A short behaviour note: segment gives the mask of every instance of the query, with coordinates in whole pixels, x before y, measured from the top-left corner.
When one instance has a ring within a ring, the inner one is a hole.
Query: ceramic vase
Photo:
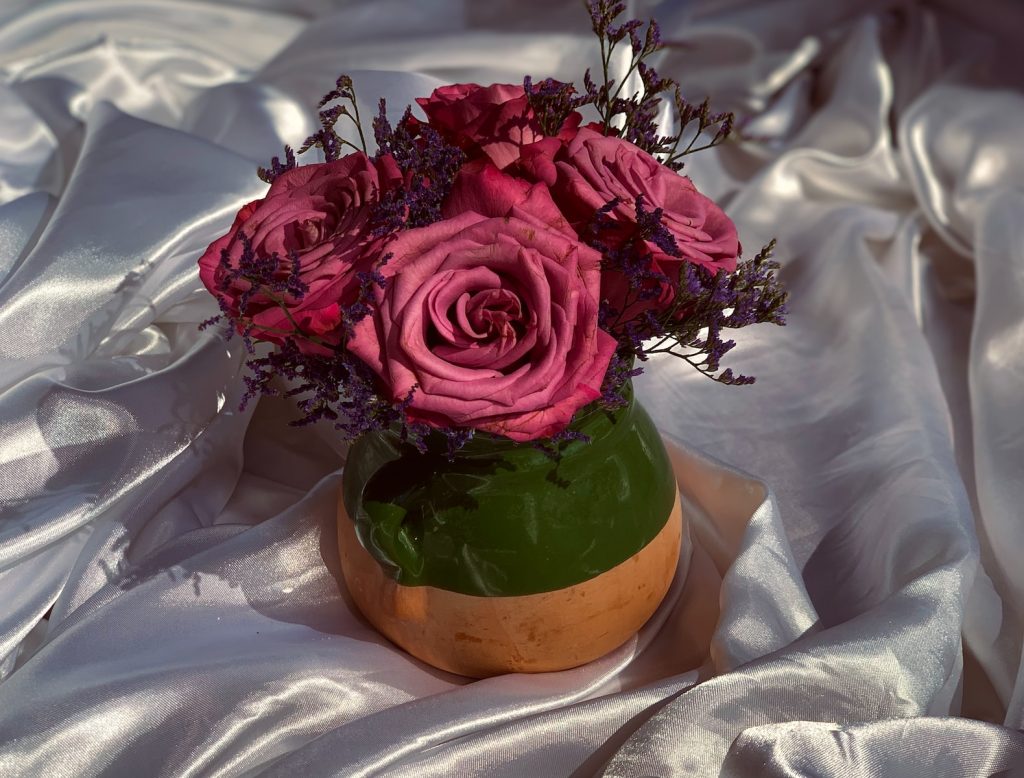
[[[561,670],[584,664],[621,646],[650,618],[689,558],[679,559],[686,535],[676,482],[664,445],[652,421],[629,389],[627,405],[613,412],[602,409],[585,411],[571,427],[590,438],[546,447],[479,434],[452,457],[440,442],[431,442],[425,454],[390,433],[365,434],[352,446],[345,466],[338,513],[338,540],[345,583],[358,609],[388,639],[433,667],[472,677]]]

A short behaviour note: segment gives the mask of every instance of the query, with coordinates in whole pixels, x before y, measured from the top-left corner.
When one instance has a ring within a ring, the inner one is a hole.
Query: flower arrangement
[[[258,175],[271,186],[265,197],[241,207],[229,231],[210,246],[199,261],[201,280],[220,302],[222,322],[242,336],[250,354],[247,397],[283,393],[296,398],[304,424],[328,418],[347,439],[387,427],[418,448],[440,433],[453,453],[475,434],[486,433],[522,442],[578,439],[570,423],[585,406],[621,407],[626,385],[652,353],[671,353],[722,384],[750,384],[754,379],[720,367],[734,343],[724,331],[763,322],[784,324],[785,301],[768,244],[751,260],[741,260],[736,226],[682,171],[685,156],[727,141],[734,116],[685,101],[676,82],[660,76],[648,62],[662,46],[657,23],[617,22],[625,4],[592,0],[587,7],[601,48],[602,82],[584,74],[581,91],[572,83],[525,78],[521,84],[453,84],[417,101],[425,120],[407,108],[396,125],[388,120],[384,99],[372,123],[375,152],[367,146],[351,78],[343,75],[319,104],[320,127],[296,153],[318,151],[324,161],[299,166],[291,147]],[[628,73],[616,82],[608,69],[629,47]],[[674,114],[674,133],[661,134],[657,119],[667,105]],[[276,344],[270,352],[255,349],[257,340]]]

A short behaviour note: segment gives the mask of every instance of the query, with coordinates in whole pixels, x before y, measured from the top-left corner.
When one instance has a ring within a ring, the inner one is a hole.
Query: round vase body
[[[388,433],[364,434],[349,451],[339,503],[338,536],[344,579],[356,606],[381,633],[413,655],[438,668],[472,677],[568,669],[596,659],[623,644],[648,620],[663,599],[679,565],[681,550],[689,552],[674,474],[665,448],[650,418],[630,394],[628,406],[613,413],[602,410],[589,412],[572,426],[590,440],[565,442],[548,449],[479,435],[451,458],[443,451],[421,453]]]

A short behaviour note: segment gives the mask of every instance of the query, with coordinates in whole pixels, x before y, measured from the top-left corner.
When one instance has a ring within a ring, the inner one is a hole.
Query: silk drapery
[[[443,81],[518,81],[524,73],[578,79],[595,54],[576,3],[258,3],[84,1],[10,4],[0,11],[0,765],[3,775],[870,775],[989,776],[1024,765],[1024,570],[1019,563],[1024,547],[1024,153],[1018,139],[1024,108],[1013,29],[1024,17],[1015,5],[771,2],[650,5],[671,43],[660,69],[744,116],[741,142],[693,157],[686,172],[736,220],[747,251],[775,235],[793,301],[789,327],[742,331],[733,366],[760,378],[752,388],[719,388],[674,361],[653,361],[637,388],[673,449],[697,545],[692,569],[637,638],[608,657],[572,672],[471,681],[429,669],[388,644],[353,613],[338,585],[332,511],[344,452],[327,430],[288,428],[289,406],[273,399],[240,413],[241,349],[195,327],[216,309],[196,278],[195,259],[244,203],[265,191],[253,168],[310,132],[313,105],[340,72],[350,72],[369,110],[380,94],[398,109]]]

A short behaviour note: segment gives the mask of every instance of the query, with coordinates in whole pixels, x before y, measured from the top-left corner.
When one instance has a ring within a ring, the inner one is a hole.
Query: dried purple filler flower
[[[440,134],[428,125],[415,121],[408,106],[397,127],[392,127],[387,117],[385,99],[380,99],[378,116],[373,121],[374,135],[379,147],[377,156],[391,155],[405,174],[406,186],[389,192],[381,200],[377,213],[378,231],[383,235],[400,229],[426,226],[441,219],[441,204],[450,191],[456,175],[466,158],[460,149],[444,140]]]
[[[304,141],[298,152],[302,154],[314,148],[320,148],[326,161],[332,161],[340,158],[345,147],[366,153],[366,145],[361,126],[358,107],[352,79],[346,75],[340,75],[336,82],[335,88],[323,96],[318,104],[320,128]],[[258,176],[267,183],[272,183],[280,174],[296,166],[295,152],[289,146],[285,146],[285,164],[281,163],[279,157],[272,157],[270,169],[260,167],[257,172]],[[347,117],[354,126],[360,141],[359,147],[339,135],[335,127],[342,117]],[[333,105],[329,105],[335,101],[341,101]]]
[[[535,84],[530,76],[525,76],[522,84],[529,105],[533,111],[535,121],[544,135],[550,137],[557,136],[570,117],[578,108],[591,102],[589,95],[577,95],[575,87],[572,83],[561,82],[550,78],[542,80]]]
[[[660,159],[662,163],[674,170],[683,169],[682,157],[720,144],[729,137],[734,121],[732,112],[711,114],[707,100],[696,106],[685,100],[676,81],[661,76],[647,60],[663,48],[660,28],[654,20],[648,22],[646,31],[641,34],[644,24],[639,20],[631,20],[615,26],[615,21],[626,9],[625,3],[606,0],[588,0],[587,7],[593,29],[599,40],[603,82],[599,84],[594,83],[589,70],[583,75],[584,94],[576,99],[576,107],[592,104],[600,117],[604,133],[621,137]],[[624,76],[618,82],[609,75],[615,51],[628,37],[631,52],[630,63]],[[676,133],[660,135],[657,118],[661,113],[663,100],[660,95],[672,92]],[[639,77],[641,88],[634,94],[623,92],[634,73]],[[696,145],[702,137],[707,143]],[[679,148],[688,136],[689,142]]]
[[[681,251],[663,223],[660,209],[646,210],[641,196],[636,199],[636,221],[630,234],[623,239],[621,223],[610,222],[608,214],[619,203],[611,201],[595,213],[586,241],[601,251],[606,268],[623,274],[628,279],[630,291],[621,310],[602,300],[600,326],[615,335],[621,344],[607,372],[603,389],[605,404],[611,407],[620,402],[625,382],[643,371],[633,367],[634,359],[644,363],[652,354],[669,353],[685,360],[701,373],[725,385],[743,385],[755,382],[753,378],[721,369],[721,360],[735,345],[735,341],[723,339],[722,331],[760,323],[785,324],[787,296],[776,274],[780,264],[770,259],[776,243],[774,239],[751,260],[738,262],[735,272],[712,272],[697,264],[682,262],[679,278],[669,279],[652,264],[647,246],[649,241],[671,256],[682,257]],[[665,293],[666,282],[670,285],[671,304],[646,307],[639,304]],[[616,231],[615,241],[604,241],[603,234]]]

